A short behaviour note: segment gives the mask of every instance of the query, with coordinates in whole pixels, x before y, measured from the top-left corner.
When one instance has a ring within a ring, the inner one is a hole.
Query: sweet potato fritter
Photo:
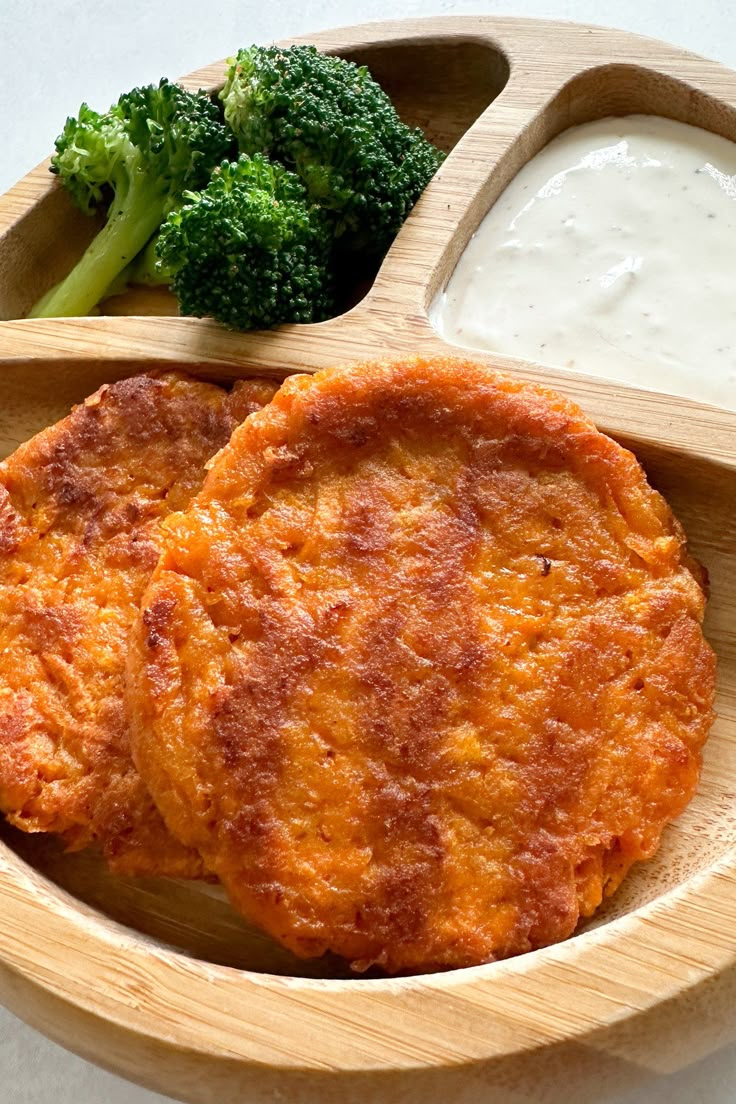
[[[169,835],[131,759],[123,702],[124,667],[129,630],[160,549],[160,519],[186,506],[203,483],[205,462],[226,443],[235,425],[269,400],[276,388],[266,381],[247,381],[228,395],[223,389],[173,374],[143,375],[104,387],[62,421],[31,439],[0,465],[0,806],[13,824],[25,830],[59,833],[73,850],[97,842],[113,868],[121,872],[198,876],[202,861]]]
[[[653,855],[665,824],[682,811],[697,786],[701,749],[712,719],[715,659],[700,630],[705,600],[678,524],[633,457],[560,396],[463,360],[437,359],[363,365],[289,379],[272,403],[242,426],[213,464],[202,492],[187,512],[169,520],[164,553],[148,590],[130,651],[129,692],[136,759],[172,831],[202,854],[242,911],[300,956],[335,951],[361,969],[372,963],[393,971],[466,966],[529,950],[565,937],[616,888],[633,861]]]

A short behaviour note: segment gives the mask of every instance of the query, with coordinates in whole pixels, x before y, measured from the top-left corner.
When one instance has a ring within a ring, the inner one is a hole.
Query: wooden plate
[[[579,402],[605,430],[633,447],[679,515],[713,580],[707,632],[719,655],[719,717],[708,745],[702,784],[688,811],[669,829],[657,859],[636,869],[608,907],[568,942],[502,963],[421,978],[349,980],[334,965],[304,964],[246,927],[214,887],[111,878],[92,855],[63,856],[52,841],[6,831],[0,849],[0,994],[10,1008],[67,1047],[145,1085],[198,1104],[284,1100],[320,1104],[359,1098],[367,1103],[475,1102],[501,1090],[505,1100],[589,1101],[601,1088],[625,1088],[646,1071],[671,1071],[736,1035],[733,1009],[736,998],[736,801],[736,585],[732,573],[736,487],[736,414],[689,401],[502,357],[477,358],[557,388]],[[579,25],[465,17],[363,26],[314,36],[319,47],[368,64],[393,96],[406,120],[421,125],[451,154],[403,228],[367,294],[344,314],[322,324],[248,335],[230,333],[207,321],[173,317],[168,295],[140,291],[108,304],[109,315],[83,319],[6,321],[0,324],[0,450],[7,452],[101,383],[152,365],[179,365],[211,378],[284,374],[382,354],[449,351],[428,322],[428,309],[483,214],[520,167],[563,128],[599,117],[637,112],[662,114],[736,139],[736,74],[702,58],[632,35]],[[72,264],[93,231],[41,165],[0,201],[0,316],[15,319]],[[225,69],[223,62],[187,77],[189,87],[217,86]]]

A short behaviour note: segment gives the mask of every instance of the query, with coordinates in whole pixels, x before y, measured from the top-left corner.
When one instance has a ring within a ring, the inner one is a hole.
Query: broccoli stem
[[[133,177],[129,186],[119,200],[114,200],[108,213],[108,220],[69,275],[44,295],[28,314],[30,318],[86,316],[104,296],[108,289],[143,248],[162,222],[165,214],[165,191],[156,181],[152,182],[140,170]]]
[[[140,285],[151,287],[170,284],[170,277],[167,271],[159,265],[156,250],[158,234],[151,239],[140,253],[127,265],[106,290],[102,299],[121,294],[129,290],[131,286]]]

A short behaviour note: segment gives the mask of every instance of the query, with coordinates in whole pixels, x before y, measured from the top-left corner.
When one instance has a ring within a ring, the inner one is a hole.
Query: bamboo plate
[[[719,716],[708,746],[700,791],[686,813],[668,831],[657,859],[638,868],[596,920],[563,944],[489,966],[418,978],[346,980],[335,965],[301,963],[244,925],[214,887],[111,878],[92,855],[63,856],[52,842],[5,830],[0,849],[0,995],[11,1009],[62,1044],[140,1083],[195,1104],[281,1101],[328,1104],[360,1098],[368,1104],[471,1103],[502,1091],[504,1101],[586,1101],[635,1083],[648,1072],[671,1072],[736,1035],[736,801],[736,585],[730,569],[736,526],[736,413],[499,356],[477,357],[527,378],[550,383],[580,403],[605,430],[633,447],[686,526],[696,555],[709,567],[713,587],[706,632],[719,654]],[[276,375],[388,353],[448,351],[428,322],[428,309],[483,214],[521,166],[565,127],[608,115],[639,112],[665,115],[736,139],[736,72],[660,43],[601,28],[509,19],[466,17],[363,26],[314,36],[319,47],[368,64],[409,120],[452,153],[408,219],[367,294],[343,315],[325,323],[251,335],[232,334],[207,321],[175,318],[167,294],[138,291],[108,304],[109,315],[83,319],[6,321],[0,324],[0,450],[6,453],[105,381],[154,365],[181,365],[203,376]],[[93,231],[41,165],[0,200],[0,317],[16,319],[67,270]],[[214,87],[222,81],[224,62],[192,74],[186,85]]]

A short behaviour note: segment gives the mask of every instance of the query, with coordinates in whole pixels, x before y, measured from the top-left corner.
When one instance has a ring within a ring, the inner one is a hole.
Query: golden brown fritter
[[[275,387],[266,381],[247,381],[229,395],[219,387],[174,374],[142,375],[102,388],[65,419],[34,437],[0,465],[0,806],[13,824],[25,830],[60,833],[72,849],[97,842],[113,867],[121,872],[198,876],[202,860],[170,837],[132,762],[122,697],[128,633],[149,576],[159,556],[161,518],[186,506],[203,483],[205,462],[226,443],[235,425],[270,399]]]
[[[129,691],[136,759],[170,827],[221,878],[237,907],[299,955],[339,952],[359,969],[373,963],[392,971],[466,966],[529,950],[566,937],[618,884],[631,864],[654,853],[665,824],[683,810],[696,786],[714,693],[714,657],[700,630],[705,598],[685,553],[683,533],[663,499],[649,487],[636,460],[561,396],[463,360],[419,360],[362,365],[289,379],[270,405],[243,424],[212,465],[203,490],[186,513],[169,519],[164,553],[146,595],[130,649]]]

